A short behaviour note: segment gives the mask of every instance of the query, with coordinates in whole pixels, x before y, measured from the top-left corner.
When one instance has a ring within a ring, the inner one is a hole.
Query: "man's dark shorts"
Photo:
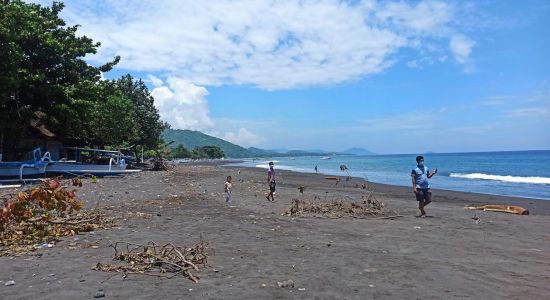
[[[270,188],[270,192],[273,193],[275,192],[276,188],[276,183],[274,182],[272,182],[269,184]]]
[[[416,191],[416,199],[417,201],[421,201],[426,200],[427,202],[431,202],[432,200],[432,194],[431,189],[423,189],[417,188]]]

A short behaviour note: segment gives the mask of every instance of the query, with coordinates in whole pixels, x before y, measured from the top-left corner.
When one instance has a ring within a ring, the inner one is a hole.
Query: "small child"
[[[232,177],[231,176],[227,176],[226,181],[224,185],[225,197],[226,203],[231,203],[232,186],[231,181],[232,181]]]

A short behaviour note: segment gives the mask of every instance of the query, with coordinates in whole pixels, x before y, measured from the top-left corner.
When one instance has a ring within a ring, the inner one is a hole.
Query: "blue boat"
[[[46,174],[46,168],[48,164],[49,153],[43,157],[40,148],[33,149],[32,159],[30,160],[18,162],[0,162],[0,178],[16,178],[22,181],[24,178],[35,177]]]

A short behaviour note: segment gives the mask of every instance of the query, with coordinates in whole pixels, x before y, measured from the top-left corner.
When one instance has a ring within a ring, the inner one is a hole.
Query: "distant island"
[[[198,131],[175,129],[166,129],[163,133],[163,139],[167,142],[174,142],[169,146],[174,148],[181,144],[187,149],[192,150],[198,147],[211,146],[219,146],[224,152],[226,157],[233,158],[269,157],[313,156],[340,155],[374,155],[374,153],[362,148],[352,148],[342,152],[335,152],[316,149],[314,150],[293,150],[285,149],[269,150],[253,147],[245,148],[222,139],[208,135]]]
[[[346,150],[342,152],[346,154],[356,155],[360,155],[364,156],[367,155],[375,155],[377,154],[366,149],[357,147],[355,147]]]

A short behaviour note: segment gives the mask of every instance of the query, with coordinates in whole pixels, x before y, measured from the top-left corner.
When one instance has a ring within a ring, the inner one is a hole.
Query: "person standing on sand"
[[[230,204],[231,203],[232,189],[232,183],[231,185],[232,178],[231,176],[227,176],[224,186],[225,197],[226,203]]]
[[[314,169],[317,175],[318,172],[318,168],[317,165],[315,165]]]
[[[426,206],[432,201],[432,194],[428,180],[437,173],[437,169],[430,173],[430,171],[428,167],[424,165],[424,156],[417,156],[416,158],[417,166],[411,172],[413,192],[414,193],[419,204],[420,215],[417,217],[425,217],[426,215],[424,208]]]
[[[267,181],[269,185],[269,193],[266,197],[268,201],[273,201],[272,202],[274,201],[274,195],[276,188],[276,182],[275,177],[274,164],[273,162],[269,162],[269,169],[267,175]],[[271,196],[271,200],[270,200],[270,196]]]

